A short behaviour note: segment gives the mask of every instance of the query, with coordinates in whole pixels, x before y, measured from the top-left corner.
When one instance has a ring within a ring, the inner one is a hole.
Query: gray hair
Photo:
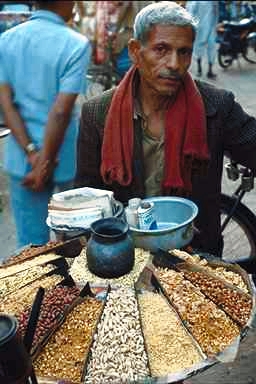
[[[172,25],[184,27],[187,26],[191,27],[193,32],[193,38],[195,38],[196,31],[198,22],[187,10],[178,4],[174,2],[168,1],[162,1],[155,3],[151,4],[141,9],[139,13],[136,15],[133,28],[134,32],[134,38],[138,40],[143,44],[147,43],[148,34],[154,25]]]

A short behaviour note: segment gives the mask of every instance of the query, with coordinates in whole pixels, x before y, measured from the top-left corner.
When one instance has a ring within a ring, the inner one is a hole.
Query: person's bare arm
[[[26,152],[26,148],[31,141],[31,139],[28,134],[26,129],[25,124],[16,107],[13,101],[12,88],[7,84],[0,84],[0,103],[3,111],[5,124],[8,127],[22,149]],[[37,159],[36,152],[28,154],[28,161],[33,165]]]
[[[77,95],[78,94],[69,94],[59,93],[53,106],[49,113],[45,133],[43,146],[40,152],[39,160],[34,168],[24,179],[24,184],[34,190],[39,190],[43,189],[45,182],[50,178],[58,160],[57,158],[60,147],[63,141],[66,130],[70,121],[72,111]]]

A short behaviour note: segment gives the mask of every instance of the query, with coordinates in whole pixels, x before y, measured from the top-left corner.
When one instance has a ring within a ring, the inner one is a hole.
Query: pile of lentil
[[[196,346],[190,335],[186,331],[177,315],[162,295],[152,292],[146,292],[138,296],[141,315],[142,326],[148,352],[150,369],[153,376],[164,376],[168,374],[182,371],[183,369],[190,368],[203,360],[203,355]]]
[[[64,323],[51,337],[49,341],[36,359],[34,363],[35,372],[37,376],[67,379],[73,382],[81,382],[85,361],[92,339],[94,331],[102,309],[103,302],[96,299],[88,297],[80,304],[75,307],[68,315]]]

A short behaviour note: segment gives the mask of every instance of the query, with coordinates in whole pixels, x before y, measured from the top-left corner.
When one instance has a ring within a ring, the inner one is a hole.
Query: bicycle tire
[[[224,246],[222,258],[226,261],[238,262],[243,261],[255,262],[256,258],[256,217],[241,201],[237,206],[235,211],[230,221],[227,225],[222,234],[224,239]],[[221,219],[223,220],[231,210],[235,202],[235,198],[224,194],[221,194]]]
[[[249,37],[249,35],[246,39],[245,46],[242,52],[242,55],[245,60],[250,63],[255,64],[256,64],[256,38],[254,37]]]
[[[233,61],[233,58],[231,54],[223,54],[220,50],[219,48],[218,53],[218,55],[217,56],[219,65],[223,68],[227,68],[231,66]]]

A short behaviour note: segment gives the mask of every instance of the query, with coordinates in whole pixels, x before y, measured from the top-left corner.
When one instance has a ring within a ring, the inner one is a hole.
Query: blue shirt
[[[43,10],[35,11],[28,21],[5,32],[0,38],[0,84],[10,84],[14,94],[14,102],[25,123],[29,135],[34,143],[41,149],[43,141],[49,112],[58,93],[80,94],[85,92],[85,78],[91,55],[91,46],[88,39],[84,36],[67,27],[63,19],[55,13]],[[54,180],[62,182],[74,179],[76,163],[76,145],[79,117],[79,111],[74,108],[69,126],[66,131],[64,141],[58,154],[58,164],[54,173]],[[11,134],[6,143],[4,165],[7,172],[14,176],[23,177],[30,169],[24,150],[18,144]]]

